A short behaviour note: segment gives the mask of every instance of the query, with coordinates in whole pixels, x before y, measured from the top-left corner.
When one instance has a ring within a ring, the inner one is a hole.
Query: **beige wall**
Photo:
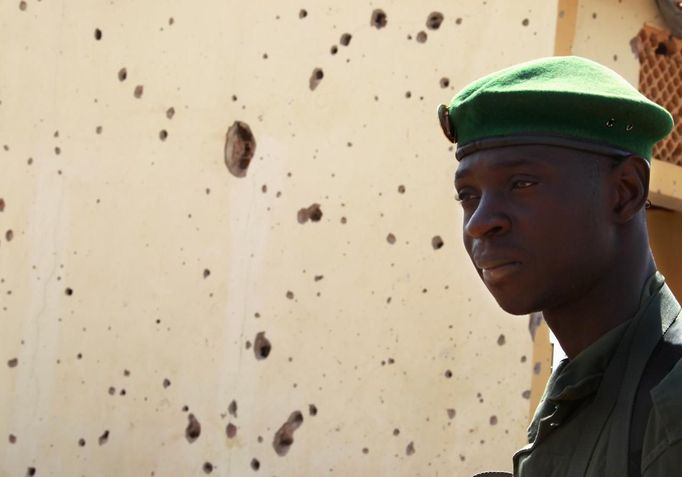
[[[201,475],[206,461],[217,475],[251,475],[253,458],[260,462],[259,474],[283,476],[354,475],[467,475],[484,468],[510,469],[510,454],[524,441],[533,363],[527,318],[502,314],[477,278],[459,242],[460,212],[453,198],[454,157],[438,126],[435,110],[470,79],[523,60],[552,54],[556,8],[553,2],[517,1],[340,3],[260,2],[77,2],[31,0],[0,5],[0,196],[6,205],[0,215],[0,396],[0,476],[22,476],[32,466],[38,475]],[[225,132],[237,120],[249,123],[256,140],[255,156],[244,179],[229,174],[223,159]],[[286,457],[277,455],[272,445],[276,430],[298,409],[305,418]],[[318,202],[324,215],[319,222],[297,223],[298,210]],[[272,344],[268,358],[257,360],[251,346],[260,331]],[[199,420],[202,434],[191,444],[184,436],[189,417],[183,406]],[[380,6],[388,15],[385,29],[370,27],[371,12]],[[442,11],[445,21],[437,31],[425,28],[431,11]],[[308,84],[314,67],[325,74],[313,92]],[[344,32],[353,35],[349,45],[330,53]],[[436,234],[445,241],[441,250],[431,247]],[[237,426],[236,437],[226,437],[227,423]],[[422,29],[429,35],[424,44],[414,40]],[[238,405],[236,416],[227,411],[233,399]],[[118,81],[119,69],[127,68],[127,79]]]

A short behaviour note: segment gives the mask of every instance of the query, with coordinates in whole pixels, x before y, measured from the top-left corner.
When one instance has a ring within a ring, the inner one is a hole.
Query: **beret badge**
[[[449,111],[448,106],[444,104],[440,104],[438,107],[438,115],[441,127],[446,137],[453,143],[457,142],[456,132],[452,126],[450,120],[449,115]]]

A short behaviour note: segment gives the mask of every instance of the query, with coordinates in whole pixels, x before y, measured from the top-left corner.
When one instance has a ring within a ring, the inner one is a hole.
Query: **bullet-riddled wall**
[[[308,476],[331,475],[467,476],[480,469],[510,469],[512,452],[523,444],[528,419],[531,375],[536,371],[527,317],[510,317],[499,310],[473,270],[460,243],[461,212],[453,197],[454,154],[438,125],[435,107],[478,76],[523,60],[553,54],[557,8],[554,2],[520,1],[342,2],[78,2],[25,0],[0,5],[0,395],[0,475],[109,475],[113,476],[228,475]]]

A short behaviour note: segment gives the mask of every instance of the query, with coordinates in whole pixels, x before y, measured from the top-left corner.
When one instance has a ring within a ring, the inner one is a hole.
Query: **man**
[[[567,355],[552,375],[528,431],[529,444],[513,456],[515,477],[569,477],[682,476],[682,361],[682,320],[680,306],[657,270],[648,242],[646,212],[652,146],[672,130],[672,118],[667,111],[646,98],[615,72],[585,58],[556,56],[518,65],[479,79],[457,94],[449,106],[439,106],[440,123],[448,139],[457,143],[455,189],[463,211],[463,243],[479,275],[502,309],[518,316],[540,311]]]

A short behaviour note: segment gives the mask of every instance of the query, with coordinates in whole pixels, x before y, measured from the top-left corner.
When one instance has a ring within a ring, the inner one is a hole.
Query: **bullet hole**
[[[134,90],[134,97],[140,99],[143,94],[144,90],[144,86],[142,85],[137,85]]]
[[[227,437],[231,439],[235,437],[237,433],[237,427],[233,424],[232,423],[228,423],[226,427],[226,433]]]
[[[96,28],[94,32],[94,36],[97,41],[101,40],[102,36],[102,31],[98,28]]]
[[[209,474],[213,472],[214,466],[209,462],[205,462],[203,465],[203,469],[204,473]]]
[[[103,434],[98,438],[98,442],[100,446],[104,445],[108,441],[109,435],[109,431],[107,430],[105,430]]]
[[[500,346],[502,346],[506,343],[506,339],[504,334],[500,334],[500,335],[497,340],[497,344]]]
[[[11,444],[15,444],[17,439],[16,440],[16,436],[12,434],[10,434],[9,437],[9,443]]]
[[[294,293],[291,291],[287,291],[286,294],[286,298],[291,300],[292,299],[294,298]]]
[[[172,26],[173,25],[175,21],[173,17],[169,17],[168,22],[169,26]]]
[[[309,415],[312,416],[316,416],[318,411],[316,406],[314,404],[310,404],[309,407]]]
[[[203,278],[205,279],[210,276],[211,273],[209,269],[204,269],[203,274]]]
[[[447,370],[444,372],[444,376],[449,379],[450,378],[452,378],[453,374],[451,370]]]
[[[175,114],[175,110],[173,107],[169,107],[166,111],[166,116],[168,119],[172,119],[173,118]]]
[[[336,45],[332,45],[332,47],[330,49],[330,53],[333,55],[337,54],[338,50],[338,47]]]
[[[127,78],[127,69],[125,68],[121,68],[118,72],[118,78],[121,82],[126,80]]]
[[[595,12],[592,13],[592,18],[595,19],[597,18],[597,13]]]
[[[410,456],[414,454],[415,452],[414,444],[412,441],[407,445],[406,450],[406,455]]]
[[[168,135],[168,134],[167,130],[164,129],[159,132],[159,137],[161,141],[165,141],[167,139]]]
[[[250,463],[251,467],[254,471],[258,471],[260,467],[260,462],[255,458],[253,458]]]
[[[320,204],[315,203],[310,206],[306,208],[302,208],[298,211],[297,216],[297,221],[301,224],[305,224],[309,220],[313,222],[319,222],[323,215],[323,213],[320,208]]]
[[[36,475],[36,468],[32,467],[30,467],[27,469],[27,473],[26,475],[30,477]],[[26,2],[21,2],[24,3]]]
[[[449,78],[445,77],[444,77],[440,79],[440,84],[441,88],[446,88],[450,85],[450,81]]]
[[[434,236],[431,241],[432,246],[434,250],[437,250],[443,247],[444,243],[441,237],[439,236]]]
[[[0,212],[3,212],[5,208],[5,203],[4,199],[0,198]]]
[[[315,68],[312,73],[309,80],[309,87],[311,91],[316,89],[316,88],[321,80],[324,76],[323,70],[320,68]]]
[[[299,18],[302,19],[306,17],[307,17],[308,12],[304,9],[301,9],[299,12]]]
[[[186,405],[185,404],[182,408],[183,413],[184,412],[187,412],[189,409],[190,408]]]
[[[316,282],[320,281],[325,277],[322,275],[315,275],[314,280]]]
[[[529,399],[531,395],[531,391],[530,390],[526,390],[522,392],[522,397],[525,399]]]
[[[529,24],[529,20],[530,19],[526,18],[522,20],[522,25],[524,26],[528,26]]]
[[[121,391],[119,393],[120,396],[125,396],[127,393],[125,389],[121,389]]]
[[[265,359],[269,356],[272,347],[270,342],[265,336],[265,332],[259,332],[256,336],[254,344],[254,353],[257,360]]]
[[[257,442],[260,443],[264,442],[263,441],[263,437],[262,436],[258,436],[257,438]]]
[[[389,233],[386,238],[387,242],[390,244],[395,244],[396,240],[396,238],[394,234],[393,233]]]
[[[393,433],[394,436],[398,436],[400,434],[400,430],[398,428],[394,428]]]
[[[441,25],[443,21],[444,17],[442,13],[438,12],[431,12],[427,18],[426,27],[432,30],[437,30]]]
[[[263,59],[268,59],[268,54],[266,53],[265,52],[262,56]]]
[[[255,152],[256,144],[254,136],[248,124],[241,121],[235,121],[228,129],[226,136],[226,140],[224,150],[224,161],[230,173],[235,177],[242,178],[246,176],[247,170]]]
[[[343,46],[348,46],[352,38],[352,35],[348,33],[344,33],[341,37],[340,40],[340,44]]]
[[[493,415],[489,418],[489,422],[491,426],[497,425],[498,421],[498,420],[497,416]]]
[[[250,341],[247,340],[245,344],[245,347],[247,350],[251,348],[252,345]]]
[[[419,43],[425,43],[427,40],[428,36],[426,32],[425,31],[421,31],[417,33],[416,37],[416,41]]]
[[[25,11],[27,7],[27,3],[23,0],[19,2],[19,8],[21,11]]]
[[[78,442],[78,444],[80,447],[84,447],[86,444],[86,443],[85,439],[81,438],[80,438]]]
[[[237,418],[237,412],[238,408],[237,403],[235,400],[233,400],[228,407],[228,413],[234,417]]]
[[[273,441],[273,448],[279,456],[285,456],[288,452],[290,447],[294,441],[293,435],[296,429],[298,429],[303,422],[303,414],[299,411],[294,411],[286,421],[275,434]]]
[[[9,360],[8,359],[7,366],[11,368],[15,368],[18,364],[18,360],[17,358],[13,358]]]
[[[167,378],[166,377],[163,381],[163,387],[166,388],[170,387],[171,383],[171,381]]]
[[[533,370],[534,374],[539,375],[541,371],[542,367],[541,362],[536,362],[534,365]]]
[[[368,454],[369,450],[367,447],[364,447],[362,450],[363,454]]]
[[[341,217],[340,222],[342,224],[346,224],[347,222],[347,218],[345,217]]]
[[[446,412],[449,419],[453,419],[456,415],[456,410],[452,408],[448,408]]]
[[[117,390],[113,387],[109,387],[108,391],[109,395],[115,395],[116,391]]]
[[[657,55],[667,55],[668,53],[668,48],[666,44],[662,42],[659,42],[654,52]]]
[[[185,433],[187,439],[189,443],[193,442],[200,436],[201,432],[201,426],[199,422],[191,412],[188,416],[188,424],[186,428]]]
[[[406,191],[406,189],[404,185],[399,185],[398,187],[398,191],[400,194],[404,194]]]
[[[387,18],[386,14],[383,10],[379,9],[375,9],[372,13],[370,23],[370,25],[380,29],[386,26],[387,22]]]
[[[124,369],[124,373],[123,373],[125,377],[129,377],[130,375],[130,371],[126,369],[125,371]]]
[[[527,361],[527,357],[524,355],[522,355],[520,359],[521,364],[522,363],[525,363]]]
[[[73,295],[73,289],[69,288],[67,288],[65,289],[65,293],[68,297],[69,296]]]
[[[410,97],[411,99],[411,93],[412,92],[408,91],[405,93],[405,97],[409,99]]]
[[[96,134],[101,134],[103,129],[102,126],[97,126],[96,129]]]

